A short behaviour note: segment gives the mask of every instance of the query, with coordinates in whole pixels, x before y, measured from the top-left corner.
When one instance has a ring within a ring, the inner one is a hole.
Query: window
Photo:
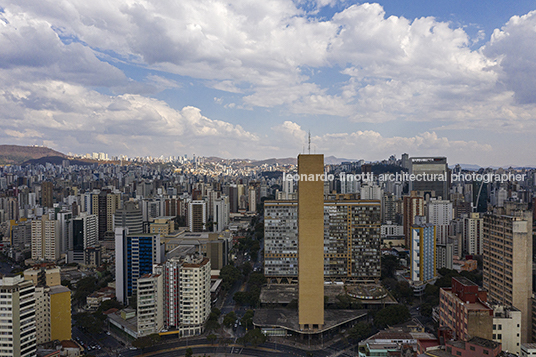
[[[489,350],[484,349],[483,352],[483,354],[488,355],[489,354]]]
[[[459,356],[461,356],[461,351],[456,351],[456,354]]]
[[[498,330],[502,330],[502,325],[499,324],[498,326]]]
[[[496,339],[496,335],[494,333],[492,336],[493,341],[494,340]]]
[[[474,346],[470,346],[470,350],[473,351],[475,351],[475,347]]]
[[[497,339],[501,340],[502,338],[502,334],[498,334]]]

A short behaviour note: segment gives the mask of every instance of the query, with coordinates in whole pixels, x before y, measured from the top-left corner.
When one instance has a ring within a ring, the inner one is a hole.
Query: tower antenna
[[[311,136],[310,131],[309,129],[308,138],[308,153],[311,154]]]

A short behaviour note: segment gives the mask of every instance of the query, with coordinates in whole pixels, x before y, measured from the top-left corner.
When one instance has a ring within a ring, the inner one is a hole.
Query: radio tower
[[[311,136],[310,131],[309,129],[308,136],[308,154],[310,154],[311,144]]]

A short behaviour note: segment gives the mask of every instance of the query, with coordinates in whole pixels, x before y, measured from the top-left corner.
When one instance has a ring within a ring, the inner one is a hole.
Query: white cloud
[[[239,126],[223,121],[210,119],[202,115],[200,109],[188,106],[176,111],[164,102],[138,95],[129,94],[110,97],[79,86],[57,81],[44,81],[30,84],[24,83],[0,93],[0,117],[7,117],[10,111],[15,110],[20,114],[17,120],[4,119],[0,120],[4,133],[11,138],[47,138],[61,143],[63,137],[70,137],[82,147],[88,147],[95,140],[111,152],[122,152],[125,145],[138,154],[143,154],[139,147],[144,147],[152,152],[165,151],[162,145],[179,140],[193,148],[212,147],[227,141],[235,143],[245,142],[249,144],[258,141],[258,137]],[[63,150],[72,152],[72,148],[59,145]],[[34,128],[21,130],[21,126]]]
[[[233,139],[258,145],[260,154],[269,149],[281,152],[270,140],[288,148],[280,139],[289,133],[296,140],[303,141],[303,130],[291,122],[300,116],[337,116],[352,122],[367,122],[371,125],[396,120],[404,122],[420,135],[410,137],[382,137],[380,126],[373,131],[331,134],[333,138],[354,148],[353,140],[370,142],[379,137],[381,152],[407,147],[419,150],[440,148],[454,152],[462,147],[485,153],[484,144],[455,140],[456,134],[465,129],[493,132],[536,133],[536,97],[533,90],[536,84],[536,12],[513,17],[480,49],[472,49],[474,40],[462,29],[430,17],[414,19],[386,15],[381,5],[366,3],[349,6],[346,1],[322,0],[221,1],[217,0],[131,0],[124,2],[96,1],[5,0],[0,15],[0,109],[4,133],[12,139],[39,138],[31,129],[61,144],[57,132],[62,132],[67,144],[90,147],[89,132],[103,145],[140,151],[160,149],[160,137],[166,137],[172,150],[200,144],[194,140],[206,140],[208,149],[231,153]],[[196,100],[219,104],[235,114],[242,109],[278,112],[288,120],[283,125],[266,124],[261,130],[272,127],[281,136],[260,140],[258,135],[230,122],[210,119],[186,102],[168,103],[149,97],[165,89],[180,95],[191,88],[196,89]],[[330,18],[318,18],[313,15],[326,6],[343,9]],[[448,134],[450,139],[421,131],[420,122],[433,122],[427,130]],[[326,135],[317,144],[331,150],[337,150]],[[205,93],[184,83],[205,84]],[[128,68],[135,80],[126,76],[119,68]],[[373,148],[355,147],[359,150],[377,150]],[[121,142],[121,135],[128,136],[127,142]],[[485,142],[481,133],[478,142]]]
[[[496,29],[493,34],[489,43],[483,49],[483,53],[489,57],[494,59],[498,64],[497,70],[500,75],[500,81],[510,90],[514,91],[517,102],[524,104],[536,104],[536,93],[534,89],[536,86],[536,49],[534,45],[536,42],[536,10],[525,15],[512,17],[502,29]]]

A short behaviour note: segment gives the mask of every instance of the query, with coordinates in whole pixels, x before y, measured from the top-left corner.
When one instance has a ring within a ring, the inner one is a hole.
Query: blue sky
[[[406,152],[413,156],[446,155],[451,163],[490,165],[536,165],[532,147],[536,130],[536,12],[534,1],[503,2],[463,1],[384,1],[377,3],[325,0],[230,1],[104,1],[0,0],[0,141],[5,144],[46,145],[66,153],[106,152],[112,155],[197,155],[255,159],[296,156],[304,147],[308,130],[312,133],[313,151],[339,157],[378,160]]]

